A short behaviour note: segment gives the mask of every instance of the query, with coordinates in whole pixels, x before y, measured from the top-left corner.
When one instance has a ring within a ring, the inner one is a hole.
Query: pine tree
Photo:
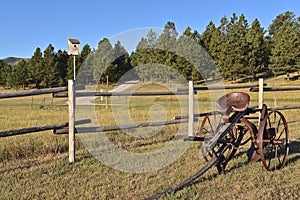
[[[294,13],[289,11],[278,15],[273,21],[269,28],[270,57],[270,62],[269,67],[275,75],[287,73],[287,80],[289,80],[289,72],[300,71],[299,62],[300,53],[299,50],[299,39],[300,33],[299,28],[300,26],[299,19],[296,18]]]
[[[259,71],[259,69],[265,65],[267,55],[266,50],[264,38],[264,29],[262,28],[258,19],[255,19],[252,24],[249,30],[246,34],[247,50],[248,54],[247,55],[247,64],[245,67],[246,73],[252,75],[254,79]]]
[[[144,54],[145,56],[147,55],[148,43],[146,38],[142,37],[140,41],[137,45],[136,50],[130,55],[131,65],[134,67],[136,67],[142,64],[147,62],[143,56]]]
[[[141,38],[141,39],[137,46],[136,50],[130,57],[130,58],[132,65],[135,69],[138,74],[139,77],[144,81],[150,81],[153,77],[153,71],[151,68],[153,63],[158,63],[160,58],[157,54],[159,51],[157,48],[157,44],[158,36],[156,32],[152,29],[150,29],[147,34],[145,38]]]
[[[300,50],[299,52],[300,41],[299,32],[296,28],[296,27],[291,24],[287,22],[281,26],[277,29],[272,39],[273,47],[271,50],[270,63],[271,63],[269,66],[272,70],[275,75],[280,74],[287,74],[287,80],[289,80],[289,73],[299,71],[300,67],[299,66]]]
[[[248,25],[244,15],[242,15],[238,18],[234,12],[229,23],[226,27],[226,31],[224,47],[222,49],[222,54],[223,60],[222,58],[223,64],[222,62],[221,70],[222,74],[225,79],[230,79],[235,81],[243,75],[243,74],[248,73],[245,69],[247,63],[246,61],[247,49],[247,45],[245,37],[248,29]]]
[[[176,43],[176,56],[177,54],[176,61],[176,69],[184,78],[188,80],[192,80],[192,73],[194,66],[192,63],[192,56],[190,53],[191,48],[193,48],[191,44],[191,40],[190,37],[187,36],[183,34],[184,35],[179,36],[179,37]],[[185,32],[188,33],[188,31]]]
[[[157,48],[164,51],[171,51],[174,49],[176,41],[176,39],[178,35],[178,33],[175,26],[175,23],[169,21],[165,26],[163,32],[159,37],[157,41]]]
[[[213,22],[210,22],[201,36],[200,42],[201,44],[206,50],[208,52],[209,60],[208,65],[209,63],[210,68],[204,68],[207,69],[204,73],[205,74],[204,78],[207,77],[211,77],[214,79],[219,74],[217,69],[222,67],[219,66],[222,66],[221,59],[221,52],[224,41],[222,41],[222,32],[220,31],[220,27],[217,28]],[[223,18],[224,22],[228,22],[226,18]]]
[[[66,85],[67,74],[68,62],[69,56],[66,51],[58,50],[57,55],[57,66],[59,73],[58,78],[59,76],[58,85],[61,86],[62,86]]]
[[[274,19],[269,27],[269,34],[272,36],[274,36],[280,27],[287,23],[292,26],[294,25],[296,21],[295,14],[293,12],[287,11],[286,12],[281,14],[277,15],[275,19]]]
[[[107,69],[111,75],[110,74],[109,81],[114,82],[118,82],[123,75],[132,68],[130,64],[129,54],[128,53],[125,48],[121,45],[120,41],[117,41],[113,50],[113,61],[109,68]]]
[[[3,87],[4,88],[8,87],[9,83],[8,85],[8,79],[10,76],[12,70],[11,66],[7,64],[2,60],[0,60],[0,83]]]
[[[107,76],[109,76],[109,71],[107,71],[113,61],[113,48],[110,42],[107,38],[105,38],[100,41],[99,40],[98,46],[95,52],[93,52],[93,62],[92,66],[93,72],[94,81],[98,83],[101,82],[107,81]]]
[[[29,76],[28,71],[27,64],[25,60],[21,60],[13,67],[12,72],[10,75],[9,80],[9,84],[17,90],[18,90],[21,86],[24,90],[27,85],[28,85],[29,81],[28,82]]]
[[[211,20],[208,25],[207,25],[205,30],[202,34],[200,39],[200,43],[209,53],[210,51],[210,44],[215,41],[212,40],[212,36],[213,32],[216,30],[216,26],[215,25]],[[188,33],[192,34],[190,32],[190,29],[188,26],[189,30]],[[186,30],[187,32],[187,29]]]
[[[227,47],[226,43],[227,27],[229,23],[229,22],[226,16],[224,16],[220,21],[220,25],[217,29],[217,31],[214,31],[212,37],[212,43],[210,46],[210,52],[217,66],[219,72],[224,79],[227,79],[229,76],[227,72],[227,66],[226,62],[227,56]]]
[[[45,70],[43,80],[41,84],[42,86],[47,87],[53,87],[58,85],[59,79],[59,72],[57,60],[57,55],[54,50],[54,46],[53,48],[52,44],[49,44],[47,48],[44,51],[44,59],[43,59]]]
[[[174,68],[175,64],[176,56],[175,50],[178,33],[176,29],[175,23],[169,21],[165,26],[162,34],[158,37],[157,44],[157,49],[155,49],[155,55],[156,59],[155,60],[157,64],[158,65],[152,66],[160,73],[156,73],[156,76],[162,81],[166,82],[170,82],[170,79],[173,74],[172,70],[169,69]]]
[[[196,81],[208,78],[209,74],[213,69],[212,69],[210,64],[209,63],[209,56],[206,51],[198,42],[196,38],[200,38],[198,37],[192,37],[196,35],[197,34],[189,34],[191,33],[188,26],[185,32],[185,34],[181,35],[178,39],[176,45],[176,55],[177,53],[176,62],[176,69],[188,80],[194,80]]]
[[[29,61],[28,65],[30,76],[31,82],[34,83],[36,88],[39,88],[42,81],[44,77],[45,70],[44,67],[43,56],[40,48],[38,47],[35,51],[33,55]]]
[[[76,61],[76,76],[77,84],[82,84],[84,85],[93,83],[93,66],[92,68],[93,63],[94,55],[93,57],[92,51],[89,45],[87,44],[85,44],[82,48],[81,52]],[[69,71],[73,73],[74,64],[73,62],[73,66],[71,70],[71,65]],[[72,60],[74,59],[69,59]]]

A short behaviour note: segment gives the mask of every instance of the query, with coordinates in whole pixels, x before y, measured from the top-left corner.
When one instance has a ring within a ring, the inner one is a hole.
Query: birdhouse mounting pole
[[[75,82],[76,78],[76,58],[74,54],[73,58],[74,62],[74,75],[73,79]]]

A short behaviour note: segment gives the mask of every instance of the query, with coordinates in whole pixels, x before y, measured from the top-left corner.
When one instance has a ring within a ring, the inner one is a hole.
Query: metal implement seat
[[[230,107],[231,107],[236,111],[241,112],[247,109],[249,104],[250,98],[250,97],[247,93],[239,92],[232,92],[234,93],[230,93],[223,96],[217,100],[217,107],[221,110],[226,110]]]
[[[225,95],[221,97],[217,100],[217,107],[221,110],[225,112],[223,116],[223,120],[227,123],[229,122],[229,116],[230,112],[234,110],[235,111],[241,112],[245,111],[248,107],[250,99],[250,97],[247,93],[241,92],[234,92]]]

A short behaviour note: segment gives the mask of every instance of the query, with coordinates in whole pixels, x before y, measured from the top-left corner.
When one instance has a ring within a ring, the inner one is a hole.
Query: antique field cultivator
[[[250,98],[248,94],[241,92],[234,92],[225,95],[218,99],[217,104],[219,111],[215,111],[208,114],[204,117],[195,136],[186,138],[185,141],[196,141],[200,143],[200,156],[205,159],[206,163],[198,172],[175,187],[148,198],[149,199],[154,199],[166,194],[179,190],[188,185],[215,165],[220,173],[224,173],[228,162],[233,158],[239,147],[251,142],[250,147],[247,152],[248,160],[251,163],[260,161],[267,171],[275,170],[279,170],[285,167],[289,150],[289,141],[288,128],[286,120],[282,113],[277,110],[269,110],[265,104],[260,108],[249,107]],[[254,124],[250,119],[258,119],[258,123]]]

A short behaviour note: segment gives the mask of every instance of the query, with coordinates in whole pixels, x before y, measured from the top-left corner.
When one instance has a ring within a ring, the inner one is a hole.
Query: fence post
[[[100,101],[103,102],[103,96],[100,96]],[[100,89],[101,94],[103,91],[103,89]]]
[[[194,92],[193,81],[189,81],[189,98],[188,103],[189,101],[189,105],[188,108],[189,106],[188,122],[188,136],[194,136]]]
[[[262,109],[264,101],[264,82],[263,78],[260,78],[259,81],[259,92],[258,107],[260,109]],[[259,113],[259,118],[258,123],[260,123],[261,115],[260,111]]]
[[[108,109],[108,95],[107,97],[106,95],[105,102],[106,109]]]
[[[74,163],[75,161],[75,93],[74,80],[68,80],[68,94],[69,112],[69,161],[70,163]]]

